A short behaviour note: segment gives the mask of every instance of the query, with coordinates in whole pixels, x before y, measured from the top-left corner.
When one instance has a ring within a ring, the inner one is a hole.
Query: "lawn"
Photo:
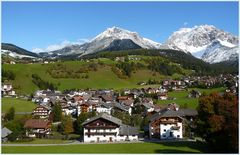
[[[189,92],[190,91],[193,89],[196,90],[200,91],[201,93],[206,92],[204,93],[208,94],[212,92],[221,92],[225,90],[224,88],[220,88],[204,89],[196,88],[193,88],[189,89],[189,91],[177,91],[169,92],[168,95],[169,97],[173,97],[177,99],[173,100],[159,100],[155,102],[158,104],[163,105],[171,103],[177,103],[181,107],[185,105],[186,103],[188,108],[196,109],[196,108],[198,105],[198,98],[189,98],[187,97]]]
[[[5,112],[12,107],[16,108],[15,109],[15,112],[31,112],[37,105],[30,101],[25,100],[21,99],[11,98],[3,98],[1,99],[2,103],[2,112]]]
[[[2,149],[2,153],[203,153],[208,152],[206,144],[198,142],[164,142],[162,143],[144,143],[112,144],[87,144],[73,145],[51,146],[3,146]]]
[[[54,139],[34,139],[33,141],[19,142],[7,142],[3,144],[61,144],[66,143],[73,142],[72,140],[68,140]]]

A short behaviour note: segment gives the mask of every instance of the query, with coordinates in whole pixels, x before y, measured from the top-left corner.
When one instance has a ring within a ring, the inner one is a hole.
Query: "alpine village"
[[[66,46],[54,51],[35,53],[10,43],[1,43],[2,82],[1,91],[2,153],[148,153],[237,153],[239,145],[238,124],[238,91],[239,87],[238,64],[238,37],[212,25],[198,25],[187,30],[183,28],[176,31],[162,44],[144,38],[137,33],[115,26],[107,29],[86,43]],[[200,57],[196,57],[187,46],[205,48],[205,53]],[[220,52],[229,54],[222,55]]]

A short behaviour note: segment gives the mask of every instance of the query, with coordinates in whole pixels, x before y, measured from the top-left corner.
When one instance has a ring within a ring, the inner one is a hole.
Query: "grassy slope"
[[[50,64],[18,64],[12,65],[8,64],[4,64],[3,67],[5,69],[14,71],[16,73],[16,77],[13,83],[18,93],[29,94],[37,90],[37,86],[32,83],[31,75],[34,73],[38,74],[41,78],[45,80],[50,81],[56,84],[61,84],[57,87],[61,90],[75,88],[112,88],[116,89],[129,88],[133,88],[140,87],[136,83],[142,81],[146,81],[150,78],[158,80],[162,79],[167,76],[158,75],[154,76],[152,71],[146,70],[140,70],[133,74],[131,78],[127,79],[119,79],[112,71],[110,66],[99,67],[98,71],[89,73],[89,79],[85,79],[79,78],[80,79],[69,78],[53,79],[46,71]],[[62,63],[73,68],[78,68],[82,65],[88,62],[74,61],[68,61]],[[112,64],[116,62],[108,59],[102,59],[100,60],[106,64]]]
[[[195,109],[197,107],[198,103],[198,99],[196,98],[189,98],[187,97],[189,92],[187,91],[173,91],[175,92],[170,92],[168,93],[169,97],[173,97],[177,98],[174,100],[160,100],[156,102],[161,105],[162,104],[168,104],[174,102],[181,106],[184,106],[185,103],[187,103],[187,106],[190,108]],[[204,89],[194,88],[194,89],[194,90],[198,90],[202,93],[204,92],[208,94],[212,92],[219,92],[224,91],[224,88],[218,88],[208,89]],[[189,89],[189,91],[193,89],[192,87],[192,89]]]
[[[2,112],[6,112],[9,108],[13,107],[15,108],[15,112],[31,112],[36,106],[33,102],[20,99],[12,98],[2,98]]]
[[[197,153],[206,152],[206,145],[202,143],[196,142],[166,142],[162,143],[141,143],[119,144],[88,144],[76,145],[54,146],[3,146],[2,149],[2,153]]]

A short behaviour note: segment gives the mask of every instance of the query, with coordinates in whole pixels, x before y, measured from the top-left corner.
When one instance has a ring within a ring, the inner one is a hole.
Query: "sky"
[[[2,42],[11,43],[31,51],[36,52],[51,51],[72,44],[81,44],[91,39],[108,28],[115,26],[132,31],[138,32],[142,36],[157,42],[163,43],[175,31],[183,27],[191,27],[204,24],[213,25],[218,28],[238,36],[238,2],[233,2],[2,2]]]

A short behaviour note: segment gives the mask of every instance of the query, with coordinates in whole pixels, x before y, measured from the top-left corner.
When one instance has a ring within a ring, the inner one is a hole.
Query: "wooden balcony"
[[[89,129],[115,129],[118,127],[114,126],[87,126],[84,128]]]
[[[115,135],[118,133],[116,132],[87,132],[84,134],[89,135]]]

